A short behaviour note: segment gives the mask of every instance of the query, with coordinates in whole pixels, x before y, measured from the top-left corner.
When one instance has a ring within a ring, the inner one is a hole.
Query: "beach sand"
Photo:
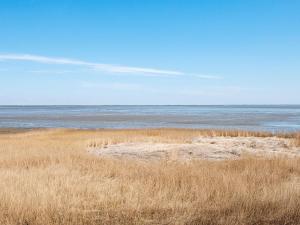
[[[279,155],[291,157],[300,156],[300,148],[293,145],[289,139],[276,137],[208,137],[200,136],[191,140],[191,143],[177,143],[151,142],[148,141],[142,142],[124,143],[108,145],[101,148],[90,148],[89,151],[99,156],[107,156],[119,158],[125,158],[147,160],[176,160],[185,161],[199,159],[212,160],[235,159],[247,155],[266,156]]]

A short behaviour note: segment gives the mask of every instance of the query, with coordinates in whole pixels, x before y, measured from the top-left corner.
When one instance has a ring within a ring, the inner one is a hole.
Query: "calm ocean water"
[[[136,128],[167,127],[190,128],[225,128],[256,130],[279,131],[300,131],[300,105],[286,105],[258,106],[252,105],[250,106],[0,106],[0,127],[5,128],[51,128],[55,127],[74,128]]]

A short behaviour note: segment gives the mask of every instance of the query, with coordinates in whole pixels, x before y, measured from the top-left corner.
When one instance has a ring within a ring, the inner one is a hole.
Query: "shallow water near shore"
[[[274,132],[279,131],[300,131],[300,105],[247,105],[243,106],[239,105],[225,106],[0,106],[0,128],[81,128],[85,129],[106,128],[141,128],[166,127],[189,128],[205,128],[228,129],[261,130]]]

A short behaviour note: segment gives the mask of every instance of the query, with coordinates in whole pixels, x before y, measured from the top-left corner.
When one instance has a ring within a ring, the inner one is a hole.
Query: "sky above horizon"
[[[130,104],[300,104],[300,1],[292,0],[254,0],[250,1],[236,0],[220,1],[215,0],[197,1],[185,0],[154,0],[150,1],[122,0],[0,0],[0,105],[87,104],[97,105]]]

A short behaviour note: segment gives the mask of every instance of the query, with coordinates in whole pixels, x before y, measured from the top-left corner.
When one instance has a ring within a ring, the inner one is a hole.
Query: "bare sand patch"
[[[290,139],[275,137],[203,137],[194,138],[190,143],[175,143],[153,142],[146,141],[144,142],[128,142],[106,145],[99,148],[89,148],[90,152],[99,156],[148,160],[156,160],[160,159],[173,160],[182,160],[205,159],[213,160],[232,159],[238,158],[242,156],[251,154],[256,155],[282,155],[292,157],[300,155],[300,148],[292,145]]]

